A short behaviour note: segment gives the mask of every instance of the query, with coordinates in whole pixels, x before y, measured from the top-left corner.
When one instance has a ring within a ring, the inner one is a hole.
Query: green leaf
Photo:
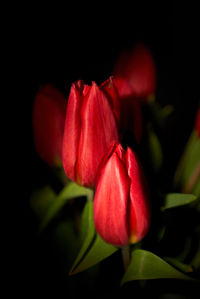
[[[157,172],[161,168],[163,160],[163,154],[161,145],[159,140],[156,134],[152,128],[150,126],[148,129],[148,152],[150,159],[150,161],[154,171]]]
[[[163,211],[167,209],[181,206],[189,204],[197,199],[197,196],[192,194],[174,193],[170,193],[166,195],[165,199],[164,206],[162,206],[161,210]]]
[[[34,211],[40,220],[43,218],[46,212],[49,208],[54,202],[56,197],[56,193],[54,192],[50,186],[46,186],[41,189],[36,191],[31,195],[30,202],[31,207]]]
[[[197,133],[194,129],[190,136],[186,145],[180,161],[179,162],[174,178],[174,185],[176,188],[179,187],[183,187],[187,182],[192,172],[200,159],[200,154],[199,156],[200,148],[200,140],[197,135]]]
[[[151,112],[151,117],[158,127],[162,127],[166,121],[167,117],[169,117],[172,113],[174,111],[174,107],[172,105],[168,105],[162,108],[159,104],[158,102],[150,100],[149,102],[148,100],[148,106],[150,114]]]
[[[93,216],[93,202],[91,201],[87,201],[83,212],[85,214],[84,216],[85,218],[87,214],[87,228],[85,228],[86,237],[84,241],[77,257],[69,273],[71,275],[75,273],[76,273],[77,267],[80,263],[85,255],[89,247],[94,239],[95,235],[95,230]]]
[[[165,119],[171,115],[174,110],[174,107],[171,105],[167,105],[161,109],[160,113],[162,118]]]
[[[72,274],[78,273],[83,271],[95,265],[108,257],[118,250],[118,248],[111,245],[103,241],[99,235],[97,235],[96,238],[91,247],[84,258],[78,266],[73,272]]]
[[[86,203],[83,210],[81,217],[80,232],[80,238],[81,244],[82,244],[87,235],[88,231],[88,226],[89,212],[91,212],[89,208],[89,205],[87,201]]]
[[[185,273],[189,273],[193,272],[193,268],[189,265],[183,263],[174,258],[169,257],[165,257],[165,260],[175,267],[179,269],[180,270]]]
[[[136,280],[162,279],[174,279],[193,280],[192,278],[184,274],[176,269],[161,258],[154,254],[150,252],[145,250],[137,249],[132,252],[132,257],[131,262],[125,273],[123,279],[122,277],[121,285],[129,281]]]
[[[58,195],[52,204],[53,205],[50,205],[44,216],[40,229],[43,230],[49,223],[58,213],[66,203],[69,200],[76,197],[85,196],[87,195],[87,189],[74,183],[75,182],[71,182],[66,186],[65,186],[61,192]]]
[[[182,185],[185,185],[188,181],[197,165],[200,161],[200,138],[197,137],[193,139],[193,142],[191,146],[190,151],[185,162],[185,163],[182,176]],[[195,135],[196,131],[194,134]]]
[[[65,271],[70,268],[73,261],[74,261],[75,255],[79,247],[79,241],[77,238],[74,222],[72,219],[65,219],[67,220],[63,220],[59,221],[52,231],[51,237],[52,237],[53,250],[55,250],[56,258],[63,270]]]
[[[199,197],[200,197],[200,176],[199,178],[195,185],[193,189],[193,194],[194,194]]]

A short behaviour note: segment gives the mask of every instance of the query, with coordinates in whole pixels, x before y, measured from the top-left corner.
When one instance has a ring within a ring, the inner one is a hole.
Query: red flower
[[[107,161],[101,171],[98,178],[94,202],[94,218],[96,230],[105,241],[117,246],[124,246],[130,243],[134,243],[142,239],[147,232],[150,224],[150,211],[148,199],[148,190],[147,185],[142,168],[136,154],[128,147],[126,152],[119,143],[112,147]]]
[[[195,123],[195,129],[197,132],[199,139],[200,137],[200,108],[199,106],[197,113]]]
[[[66,104],[66,100],[63,94],[56,88],[49,84],[41,87],[36,95],[34,103],[33,112],[33,130],[35,146],[37,151],[40,156],[45,162],[51,166],[56,166],[61,165],[62,161],[62,145],[64,129],[65,116]]]
[[[133,49],[122,54],[117,63],[114,72],[114,74],[123,78],[127,80],[135,96],[139,99],[147,100],[149,96],[153,95],[155,93],[156,75],[155,64],[152,56],[148,48],[141,44],[137,44]]]
[[[63,145],[63,164],[65,172],[70,179],[84,186],[93,187],[95,183],[96,174],[100,163],[105,154],[112,143],[118,141],[118,131],[115,116],[113,112],[115,105],[114,98],[110,96],[103,91],[103,88],[97,86],[94,81],[91,86],[86,85],[80,80],[72,85],[69,97],[67,108],[65,126]]]

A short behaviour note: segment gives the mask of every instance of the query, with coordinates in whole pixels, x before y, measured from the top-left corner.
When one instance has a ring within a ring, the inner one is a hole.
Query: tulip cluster
[[[72,84],[65,114],[65,98],[61,93],[51,86],[47,86],[41,89],[36,97],[33,116],[33,123],[36,148],[42,159],[51,165],[55,165],[55,161],[62,159],[62,164],[68,178],[80,185],[95,189],[94,206],[94,219],[96,230],[105,241],[116,246],[124,246],[128,244],[137,242],[143,238],[148,230],[150,223],[149,193],[143,170],[137,155],[129,146],[126,152],[120,144],[126,131],[130,131],[138,144],[142,137],[142,119],[141,104],[155,92],[155,68],[151,54],[144,46],[139,45],[125,58],[119,60],[113,76],[98,86],[94,81],[91,85],[85,84],[81,79]]]

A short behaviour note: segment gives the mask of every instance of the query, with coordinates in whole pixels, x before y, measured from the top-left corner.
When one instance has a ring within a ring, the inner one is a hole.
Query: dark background
[[[132,47],[136,42],[144,42],[150,49],[155,59],[157,74],[157,80],[156,99],[161,105],[170,104],[174,105],[175,110],[169,122],[169,126],[165,133],[168,146],[167,152],[167,158],[172,162],[167,170],[166,177],[171,177],[184,145],[193,127],[199,100],[199,48],[198,19],[195,12],[195,8],[188,7],[175,7],[169,2],[160,6],[134,2],[127,6],[119,4],[109,8],[98,2],[93,8],[78,5],[74,7],[69,6],[64,8],[35,6],[25,8],[26,13],[18,16],[12,27],[11,47],[9,54],[14,66],[10,82],[12,86],[17,82],[16,95],[11,101],[15,117],[12,126],[12,158],[14,162],[14,180],[17,184],[13,201],[14,223],[11,228],[9,258],[11,265],[8,271],[8,275],[14,290],[25,296],[31,294],[46,294],[55,293],[61,299],[61,292],[68,292],[61,274],[46,241],[40,239],[37,234],[37,228],[34,216],[29,206],[28,202],[31,192],[36,188],[51,180],[47,167],[40,159],[35,152],[33,141],[31,120],[34,97],[40,85],[44,83],[53,83],[67,95],[72,82],[80,78],[89,83],[92,79],[99,83],[110,77],[115,62],[122,50]],[[162,287],[165,289],[167,284],[163,283]],[[172,285],[172,289],[176,287]]]

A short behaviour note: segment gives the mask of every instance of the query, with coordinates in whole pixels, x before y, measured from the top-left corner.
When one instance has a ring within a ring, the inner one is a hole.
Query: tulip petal
[[[149,197],[147,183],[143,171],[142,167],[135,153],[129,148],[127,150],[127,165],[129,178],[131,179],[130,194],[129,229],[130,243],[134,243],[140,240],[144,237],[148,230],[150,222],[150,216]]]
[[[120,99],[122,98],[126,98],[130,96],[134,97],[135,96],[134,91],[127,80],[122,77],[118,76],[114,76],[113,79],[113,81],[115,85],[117,91],[120,97]]]
[[[108,150],[111,144],[118,141],[118,132],[115,118],[112,110],[108,100],[103,91],[93,82],[92,86],[86,97],[84,99],[83,105],[81,111],[81,131],[78,154],[78,159],[76,167],[77,175],[77,181],[86,186],[93,186],[94,184],[98,169],[101,161]]]
[[[137,97],[141,99],[145,99],[150,95],[154,94],[155,90],[156,82],[156,75],[155,64],[151,53],[148,48],[141,44],[137,44],[134,49],[123,53],[119,59],[114,70],[114,74],[122,77],[128,80],[128,81]]]
[[[119,96],[118,92],[114,83],[113,77],[110,77],[110,78],[103,82],[101,85],[102,90],[103,90],[108,98],[109,101],[111,105],[111,107],[118,122],[119,124],[120,120],[120,105]]]
[[[127,175],[127,172],[124,165],[121,161],[117,153],[115,151],[107,162],[105,166],[102,171],[97,187],[95,195],[94,204],[94,218],[96,230],[105,241],[112,244],[116,246],[123,246],[127,244],[129,240],[128,235],[127,210],[127,206],[129,195],[130,181]]]
[[[81,117],[80,117],[83,100],[82,90],[84,89],[83,82],[80,80],[73,84],[71,88],[67,106],[65,125],[63,143],[63,166],[66,173],[69,178],[76,181],[76,177],[75,168],[77,159],[79,139],[80,139],[81,125]]]

